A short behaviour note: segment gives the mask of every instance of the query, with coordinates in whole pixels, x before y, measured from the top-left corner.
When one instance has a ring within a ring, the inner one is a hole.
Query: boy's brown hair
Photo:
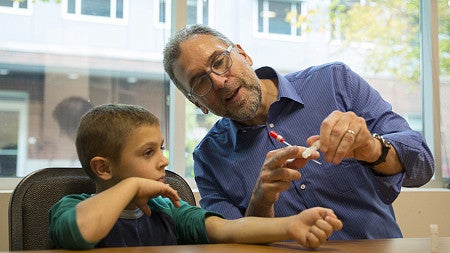
[[[144,125],[155,125],[159,126],[159,121],[157,117],[141,106],[122,104],[105,104],[93,108],[83,115],[80,122],[75,143],[79,160],[84,170],[92,179],[97,180],[97,178],[93,172],[90,165],[91,159],[96,156],[100,156],[108,159],[118,164],[122,149],[130,133],[137,128]]]

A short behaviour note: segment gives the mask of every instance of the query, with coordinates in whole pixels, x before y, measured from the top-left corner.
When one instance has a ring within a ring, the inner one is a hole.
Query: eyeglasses
[[[193,95],[200,97],[206,96],[210,91],[212,87],[213,83],[212,79],[210,78],[210,74],[213,73],[219,76],[224,74],[229,71],[232,65],[232,60],[230,54],[231,50],[233,47],[231,44],[227,49],[220,54],[214,57],[211,63],[210,70],[200,77],[193,81],[190,91],[188,93],[189,98]]]

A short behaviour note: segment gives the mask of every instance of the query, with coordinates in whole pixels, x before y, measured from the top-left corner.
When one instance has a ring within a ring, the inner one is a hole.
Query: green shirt
[[[150,217],[145,216],[140,209],[132,210],[125,210],[108,235],[99,242],[88,242],[82,236],[76,222],[76,204],[92,196],[88,194],[72,194],[64,197],[51,208],[49,212],[50,230],[50,235],[53,242],[59,247],[70,249],[90,249],[96,247],[117,247],[136,246],[159,245],[182,244],[199,244],[208,243],[205,222],[205,218],[210,215],[221,216],[217,214],[209,212],[196,206],[191,206],[186,201],[181,201],[181,206],[177,209],[168,198],[157,197],[149,200],[148,204],[152,212]]]

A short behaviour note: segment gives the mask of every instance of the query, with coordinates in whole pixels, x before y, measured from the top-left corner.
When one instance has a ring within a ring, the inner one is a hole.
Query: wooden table
[[[139,247],[117,248],[102,248],[83,252],[96,253],[187,253],[246,253],[250,252],[261,253],[309,252],[346,253],[431,253],[431,242],[430,238],[402,238],[400,239],[357,240],[343,241],[329,241],[317,249],[311,250],[305,248],[297,244],[293,243],[281,242],[268,245],[223,244],[195,245],[163,246]],[[439,240],[439,253],[450,253],[450,237],[441,237]],[[17,252],[52,253],[65,253],[74,251],[58,250],[45,250],[43,251],[14,251]]]

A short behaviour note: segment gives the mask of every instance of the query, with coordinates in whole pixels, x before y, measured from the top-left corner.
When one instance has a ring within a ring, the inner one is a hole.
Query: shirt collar
[[[278,97],[277,101],[280,101],[281,98],[287,98],[291,100],[293,100],[303,105],[303,101],[298,93],[298,92],[293,85],[287,78],[276,71],[272,68],[267,66],[265,66],[255,70],[256,73],[259,79],[278,79]]]

